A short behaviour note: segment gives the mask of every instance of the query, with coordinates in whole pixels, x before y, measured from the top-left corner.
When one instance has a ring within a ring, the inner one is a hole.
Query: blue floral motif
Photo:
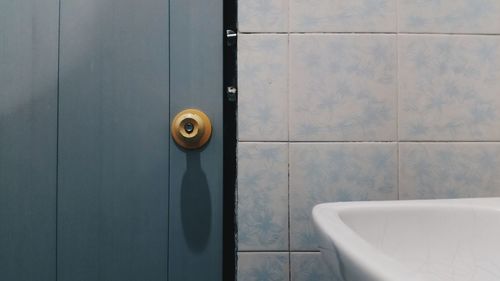
[[[497,92],[500,87],[500,39],[490,36],[441,36],[419,35],[401,35],[400,42],[400,83],[401,87],[400,96],[400,138],[404,140],[496,140],[500,138],[500,115],[498,111],[500,107],[500,99]]]
[[[289,281],[289,253],[240,253],[238,256],[238,264],[237,281]]]
[[[238,135],[239,139],[245,141],[288,141],[288,109],[286,101],[288,94],[287,86],[288,64],[288,39],[286,35],[241,35],[239,39],[238,72],[239,72]]]
[[[364,200],[384,200],[397,198],[397,173],[396,144],[375,143],[351,144],[344,143],[316,144],[309,143],[305,144],[290,144],[290,212],[291,220],[290,228],[291,246],[292,250],[307,250],[312,251],[317,250],[317,241],[314,227],[311,220],[311,211],[314,205],[325,202]]]
[[[387,32],[396,31],[396,0],[311,0],[307,1],[301,0],[290,0],[290,29],[294,32],[328,31],[351,32],[357,31],[368,32],[372,31]]]
[[[288,250],[288,145],[283,143],[279,144],[263,143],[240,143],[238,152],[238,250]]]
[[[429,199],[475,197],[500,196],[500,144],[492,143],[401,143],[400,148],[400,195],[401,199]]]
[[[247,32],[286,32],[288,28],[287,0],[238,0],[238,26],[240,31]]]
[[[444,33],[473,33],[477,34],[486,33],[498,33],[499,29],[500,20],[498,16],[500,13],[500,2],[497,0],[400,0],[399,5],[400,14],[399,19],[400,30],[404,32],[421,32]]]
[[[239,0],[239,29],[246,34],[240,34],[238,47],[239,95],[238,137],[240,141],[238,156],[238,242],[239,252],[238,281],[291,281],[305,281],[342,280],[330,272],[318,253],[306,253],[302,251],[317,251],[317,239],[311,216],[311,209],[318,203],[338,201],[381,200],[416,199],[500,196],[500,144],[483,142],[500,140],[500,37],[479,35],[500,33],[500,0]],[[257,32],[284,32],[292,34],[247,34]],[[332,32],[362,32],[367,34],[332,34]],[[460,143],[456,141],[483,141],[479,143]],[[453,141],[453,143],[429,143],[433,141]],[[302,32],[318,32],[323,34],[297,34]],[[278,251],[274,253],[257,253],[253,251]],[[366,143],[371,141],[389,141],[385,143]],[[251,143],[247,141],[263,141],[267,143]],[[415,143],[406,141],[429,141]]]
[[[397,92],[396,65],[396,37],[391,35],[366,35],[362,36],[352,35],[291,35],[290,104],[290,140],[312,141],[323,140],[327,141],[344,140],[394,140],[396,136],[396,96]]]
[[[342,278],[336,273],[332,272],[328,266],[324,261],[320,253],[291,253],[291,273],[293,281],[342,281]]]

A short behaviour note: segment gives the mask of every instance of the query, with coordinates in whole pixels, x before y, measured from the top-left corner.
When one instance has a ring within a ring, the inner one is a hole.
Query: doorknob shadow
[[[188,246],[193,252],[198,253],[203,252],[207,246],[211,230],[212,210],[210,192],[206,175],[201,166],[199,151],[186,152],[187,168],[182,178],[181,193],[181,217],[184,235]]]

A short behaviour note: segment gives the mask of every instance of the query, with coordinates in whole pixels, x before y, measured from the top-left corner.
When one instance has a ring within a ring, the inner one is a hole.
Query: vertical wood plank
[[[167,280],[168,228],[169,114],[168,0],[62,0],[61,15],[60,96],[59,182],[58,267],[58,281],[73,281],[77,280],[108,281]]]
[[[56,178],[57,126],[58,11],[58,0],[2,0],[0,4],[0,280],[33,281],[55,281]]]
[[[170,202],[171,206],[170,219],[170,244],[169,275],[171,281],[222,280],[222,205],[223,201],[222,154],[223,74],[223,0],[171,0],[171,111],[173,115],[187,107],[194,107],[203,110],[211,119],[214,127],[212,139],[205,148],[199,151],[184,151],[172,144],[171,151]]]

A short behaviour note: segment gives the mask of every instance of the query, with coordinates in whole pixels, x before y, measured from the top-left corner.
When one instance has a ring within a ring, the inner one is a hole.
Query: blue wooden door
[[[222,280],[222,0],[7,0],[0,3],[0,280],[73,281]],[[186,108],[199,108],[210,117],[214,128],[212,138],[204,149],[189,151],[180,148],[171,141],[169,127],[174,114]]]

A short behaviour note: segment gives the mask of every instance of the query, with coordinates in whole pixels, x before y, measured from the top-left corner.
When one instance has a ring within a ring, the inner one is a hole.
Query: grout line
[[[321,253],[320,251],[308,250],[295,250],[291,251],[277,250],[241,250],[237,252],[240,253],[274,253],[276,254],[281,253],[285,254],[290,253],[297,253],[301,254],[312,253]]]
[[[283,141],[263,140],[239,140],[239,143],[394,143],[398,142],[396,140],[388,141],[338,141],[334,140],[330,141],[331,140],[323,141],[308,140],[304,141]]]
[[[401,158],[400,147],[401,147],[400,143],[398,143],[397,148],[397,160],[396,158],[397,164],[396,168],[397,172],[397,200],[401,200],[400,191],[401,190],[400,185],[401,179],[400,175],[401,169]]]
[[[290,10],[291,10],[290,6],[290,1],[288,0],[287,3],[287,33],[290,34],[290,27],[291,15]]]
[[[496,144],[500,144],[500,140],[409,140],[377,141],[339,141],[335,140],[329,141],[284,141],[254,140],[239,140],[238,143],[265,143],[298,144],[316,143],[319,144],[352,144],[356,143],[363,144],[390,144],[413,143],[454,143],[458,144],[463,143],[475,143]]]
[[[292,279],[292,271],[291,252],[290,254],[291,246],[291,232],[290,199],[290,161],[291,157],[290,146],[290,126],[291,128],[290,120],[291,112],[290,105],[291,73],[291,63],[292,59],[291,54],[291,40],[290,24],[291,20],[290,5],[291,0],[287,0],[287,7],[288,8],[287,15],[288,19],[287,40],[287,100],[287,127],[288,131],[287,138],[287,153],[288,157],[287,158],[288,184],[287,197],[288,203],[287,207],[288,223],[288,270],[288,280],[291,281]]]
[[[292,257],[290,250],[288,253],[288,266],[289,264],[288,271],[288,275],[289,279],[287,280],[291,281],[292,279],[292,263],[291,258],[292,260],[291,255]]]
[[[291,280],[291,256],[290,252],[291,248],[291,220],[290,209],[291,211],[290,204],[290,165],[291,153],[290,148],[290,144],[289,142],[287,146],[288,148],[287,166],[288,176],[288,190],[287,194],[288,204],[287,206],[288,210],[287,214],[288,216],[288,245],[289,263],[289,280]]]
[[[413,35],[417,36],[426,35],[431,35],[435,36],[439,35],[448,36],[500,36],[500,33],[450,33],[428,32],[401,32],[397,31],[391,32],[357,32],[339,31],[321,32],[317,31],[313,32],[296,32],[266,31],[254,31],[256,32],[248,31],[239,31],[239,34],[246,35],[271,34],[306,35],[368,35]]]
[[[400,35],[399,36],[400,29],[399,18],[400,12],[400,8],[399,1],[396,1],[396,28],[397,32],[396,39],[396,77],[397,81],[396,100],[396,138],[397,142],[396,153],[396,190],[397,192],[396,197],[398,201],[400,198],[400,149],[399,151],[400,146],[399,141],[400,141],[399,126],[400,114],[399,110],[400,106],[400,93],[401,89],[400,76],[400,47],[399,49],[400,41],[399,43]]]

